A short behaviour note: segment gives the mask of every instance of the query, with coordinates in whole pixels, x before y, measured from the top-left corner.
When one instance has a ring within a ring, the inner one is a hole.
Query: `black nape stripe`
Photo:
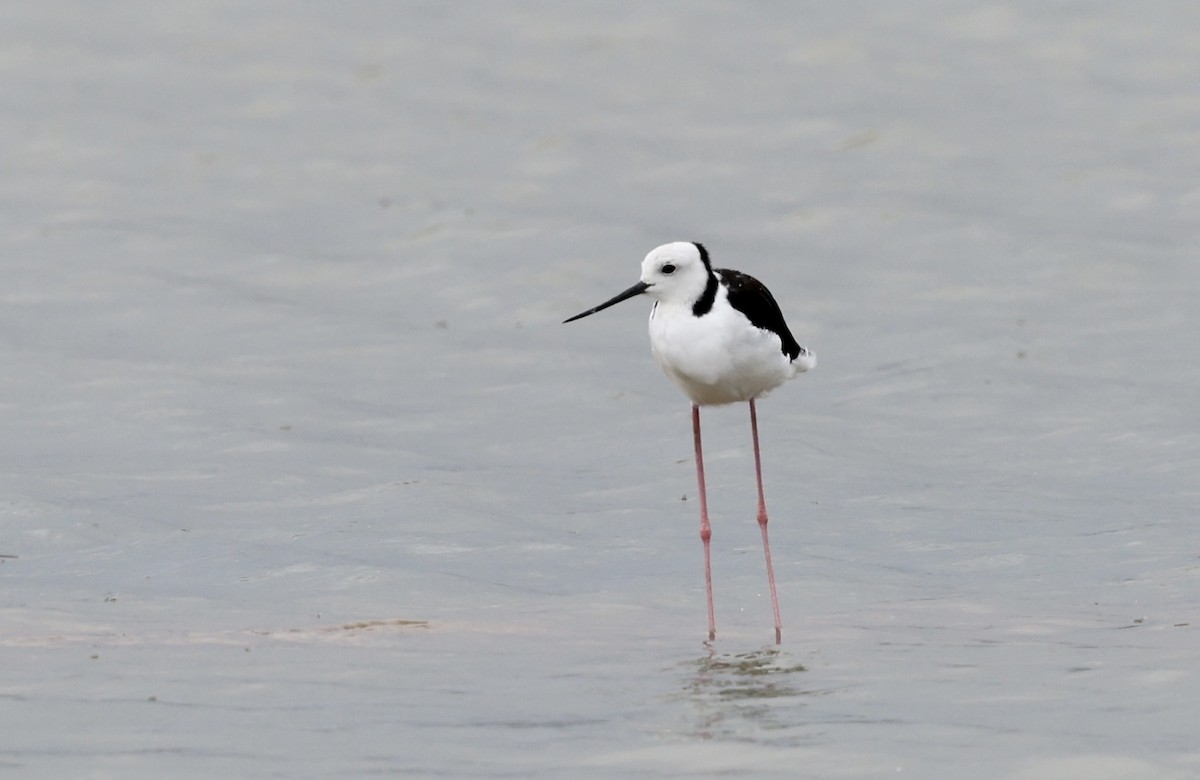
[[[714,304],[719,283],[717,278],[713,271],[707,250],[701,243],[693,242],[698,251],[707,273],[708,278],[705,290],[695,302],[692,311],[695,316],[700,317],[710,312]]]

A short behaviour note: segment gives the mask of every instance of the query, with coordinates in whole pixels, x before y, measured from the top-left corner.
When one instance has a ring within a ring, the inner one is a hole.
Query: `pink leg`
[[[753,439],[756,475],[758,490],[758,508],[757,521],[761,530],[768,577],[774,615],[776,644],[781,643],[781,620],[768,537],[768,519],[762,481],[762,472],[755,400],[751,398],[749,402]]]
[[[715,617],[713,601],[710,548],[711,530],[707,509],[706,489],[703,465],[700,423],[700,411],[698,405],[692,404],[692,416],[694,432],[695,458],[699,489],[701,520],[700,537],[703,543],[704,550],[709,636],[710,641],[715,639]]]

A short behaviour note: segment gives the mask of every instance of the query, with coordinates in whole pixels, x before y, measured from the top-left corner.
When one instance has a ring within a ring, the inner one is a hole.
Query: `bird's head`
[[[713,274],[707,252],[701,244],[690,242],[674,242],[659,246],[647,254],[642,263],[641,283],[646,285],[645,294],[663,302],[691,305],[703,294]]]
[[[602,304],[572,317],[564,322],[569,322],[585,317],[640,294],[645,294],[666,303],[692,304],[703,295],[712,278],[712,271],[707,252],[702,244],[690,242],[674,242],[659,246],[646,255],[642,263],[640,281],[628,289]]]

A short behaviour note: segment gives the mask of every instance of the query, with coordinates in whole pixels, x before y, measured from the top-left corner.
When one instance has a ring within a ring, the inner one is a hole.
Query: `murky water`
[[[754,4],[174,4],[53,2],[6,9],[1,30],[3,284],[0,288],[0,578],[0,765],[16,776],[808,777],[1183,778],[1200,775],[1197,634],[1200,623],[1200,419],[1196,411],[1200,213],[1200,13],[1194,5]],[[765,280],[820,364],[759,407],[785,641],[774,647],[758,538],[746,409],[706,412],[718,640],[707,646],[687,404],[652,363],[637,301],[564,328],[559,321],[631,284],[646,250],[670,239],[705,240],[717,261]]]

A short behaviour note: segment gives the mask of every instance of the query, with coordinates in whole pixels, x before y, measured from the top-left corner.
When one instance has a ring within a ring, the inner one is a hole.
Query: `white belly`
[[[754,327],[737,312],[727,307],[715,309],[705,316],[695,317],[688,308],[674,308],[660,301],[651,312],[649,330],[652,351],[660,366],[695,404],[714,405],[748,401],[762,396],[811,366],[811,359],[803,353],[794,364],[782,350],[779,338],[769,331]]]

